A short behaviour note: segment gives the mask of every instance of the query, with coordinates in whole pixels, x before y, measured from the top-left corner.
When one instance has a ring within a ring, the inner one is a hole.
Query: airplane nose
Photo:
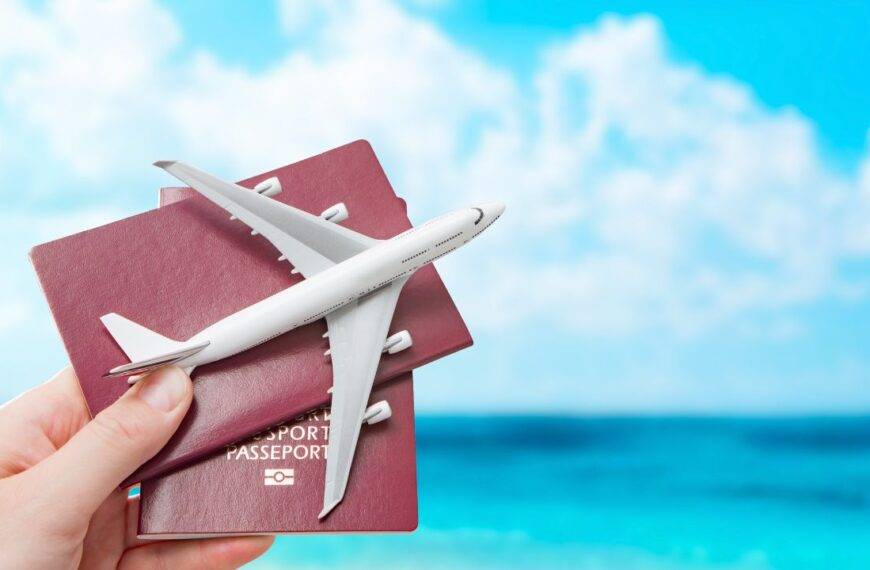
[[[504,204],[499,202],[489,202],[481,205],[481,209],[487,214],[487,217],[495,217],[499,216],[504,212],[505,208]]]

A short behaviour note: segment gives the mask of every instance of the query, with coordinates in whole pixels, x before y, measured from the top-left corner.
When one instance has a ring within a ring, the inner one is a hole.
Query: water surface
[[[870,417],[776,419],[654,418],[448,417],[418,417],[420,530],[410,535],[328,536],[281,537],[267,556],[254,564],[253,568],[372,568],[378,565],[400,568],[578,568],[663,569],[870,568]]]

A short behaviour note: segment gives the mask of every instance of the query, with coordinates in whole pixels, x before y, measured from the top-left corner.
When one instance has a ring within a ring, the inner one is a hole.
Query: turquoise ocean
[[[280,536],[272,550],[251,568],[520,568],[663,569],[870,568],[870,417],[756,418],[609,417],[605,418],[423,416],[417,423],[420,506],[420,529],[409,535],[320,536]]]

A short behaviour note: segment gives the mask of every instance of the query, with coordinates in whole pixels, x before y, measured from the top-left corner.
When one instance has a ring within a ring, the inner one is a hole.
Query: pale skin
[[[138,500],[117,486],[140,465],[155,454],[176,430],[191,403],[192,385],[185,372],[173,367],[158,370],[131,388],[119,400],[91,419],[72,369],[63,370],[52,379],[0,407],[0,566],[12,568],[58,569],[63,568],[238,568],[264,553],[272,543],[272,537],[245,537],[155,542],[136,539]]]

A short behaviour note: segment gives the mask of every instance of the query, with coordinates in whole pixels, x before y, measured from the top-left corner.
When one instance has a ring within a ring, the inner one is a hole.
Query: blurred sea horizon
[[[301,536],[280,537],[271,551],[250,568],[442,568],[612,568],[663,569],[870,568],[870,415],[781,417],[625,416],[425,416],[417,417],[420,526],[409,535]]]

